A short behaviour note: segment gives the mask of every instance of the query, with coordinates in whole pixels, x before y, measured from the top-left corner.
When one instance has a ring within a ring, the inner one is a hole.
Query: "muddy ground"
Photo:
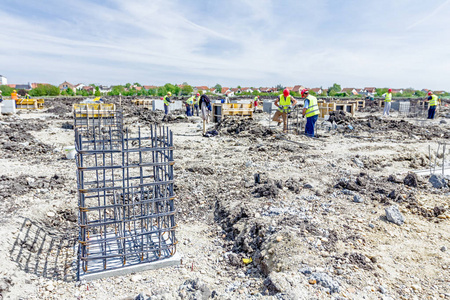
[[[153,112],[132,106],[124,100],[124,124],[134,130],[139,126],[145,131],[149,124],[169,126],[175,136],[175,186],[179,243],[177,249],[183,259],[180,266],[86,282],[74,282],[73,263],[77,232],[77,203],[75,161],[65,159],[63,147],[73,145],[71,106],[75,99],[58,99],[42,111],[19,112],[16,116],[0,116],[0,198],[2,202],[0,220],[3,242],[0,247],[4,265],[0,272],[0,293],[4,299],[302,299],[450,299],[450,198],[449,177],[413,172],[429,168],[430,163],[442,164],[442,150],[436,155],[438,142],[449,141],[450,126],[449,109],[443,106],[436,120],[428,121],[412,116],[401,116],[394,112],[390,118],[381,118],[382,109],[374,107],[353,116],[337,113],[327,121],[318,120],[318,139],[312,139],[292,133],[282,135],[281,128],[268,123],[267,113],[255,113],[253,119],[227,119],[219,124],[210,123],[207,130],[219,133],[211,137],[201,137],[201,119],[194,117],[186,118],[180,110],[164,120],[162,112]],[[296,118],[289,121],[294,129]],[[450,158],[447,146],[446,161]]]

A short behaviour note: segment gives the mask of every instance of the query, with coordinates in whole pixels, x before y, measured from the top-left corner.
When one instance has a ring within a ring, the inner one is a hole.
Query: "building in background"
[[[0,76],[0,85],[7,85],[7,78],[5,76],[1,75]]]

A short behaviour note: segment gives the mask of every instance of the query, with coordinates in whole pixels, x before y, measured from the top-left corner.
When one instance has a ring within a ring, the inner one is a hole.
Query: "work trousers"
[[[426,119],[434,119],[435,116],[436,106],[430,106],[428,110],[428,118]]]
[[[286,112],[281,112],[277,110],[274,115],[272,120],[279,123],[282,121],[280,120],[282,117],[283,127],[283,131],[287,132],[287,118],[288,116]]]
[[[198,104],[194,104],[193,111],[194,112],[195,111],[197,116],[199,116],[199,105]],[[192,114],[193,116],[193,113]]]
[[[186,115],[188,116],[192,116],[191,107],[190,105],[186,105]]]
[[[169,106],[165,104],[164,105],[164,109],[165,115],[168,115],[169,111]]]
[[[314,115],[316,116],[307,117],[307,120],[305,128],[305,135],[309,137],[313,137],[315,136],[314,134],[315,124],[318,119],[318,115]]]
[[[385,115],[389,116],[389,112],[391,108],[391,102],[384,102],[384,107],[383,116]]]

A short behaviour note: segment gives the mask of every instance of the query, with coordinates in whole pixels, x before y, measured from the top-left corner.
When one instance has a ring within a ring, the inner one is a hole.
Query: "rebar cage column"
[[[173,133],[166,127],[151,126],[149,136],[142,136],[141,129],[138,130],[137,137],[131,137],[129,129],[119,132],[120,126],[105,127],[95,126],[75,128],[77,155],[76,159],[79,202],[79,245],[77,278],[84,274],[99,272],[163,259],[174,255],[176,250],[174,194],[173,185]]]

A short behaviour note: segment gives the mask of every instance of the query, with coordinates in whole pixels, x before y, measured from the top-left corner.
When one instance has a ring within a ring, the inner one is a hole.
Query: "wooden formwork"
[[[19,109],[43,109],[44,107],[44,99],[17,99],[15,100],[16,104],[16,108]]]
[[[248,104],[240,103],[212,103],[213,115],[213,119],[215,122],[219,121],[228,116],[236,116],[249,117],[249,118],[253,117],[253,111],[254,107],[252,103]]]
[[[153,100],[147,99],[136,99],[132,100],[132,103],[137,106],[141,106],[145,108],[152,108],[152,106]]]
[[[331,102],[327,103],[322,101],[318,101],[319,110],[320,112],[319,117],[325,117],[325,115],[329,115],[331,111],[334,111],[341,110],[351,114],[353,117],[357,108],[357,104],[355,103],[351,103]]]
[[[93,103],[79,103],[77,104],[73,104],[73,109],[76,118],[101,118],[114,117],[116,109],[115,104]]]

